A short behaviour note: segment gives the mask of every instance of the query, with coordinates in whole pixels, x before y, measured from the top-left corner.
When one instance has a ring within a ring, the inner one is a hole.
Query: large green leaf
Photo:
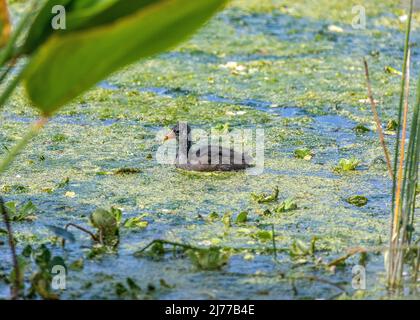
[[[33,22],[29,31],[25,42],[22,47],[22,53],[27,54],[31,53],[49,37],[54,31],[51,26],[51,19],[53,18],[52,9],[55,5],[61,5],[67,8],[69,4],[72,0],[45,0],[44,4],[37,14]]]
[[[108,20],[98,20],[99,25],[76,31],[53,34],[37,51],[29,62],[24,74],[24,82],[29,96],[36,106],[46,115],[50,115],[63,105],[82,93],[118,69],[141,58],[156,54],[169,48],[185,38],[200,26],[226,2],[226,0],[202,0],[198,1],[184,0],[154,0],[153,4],[142,6],[137,10],[126,16],[122,16],[110,23],[104,23]],[[142,0],[138,2],[145,4],[148,0]]]

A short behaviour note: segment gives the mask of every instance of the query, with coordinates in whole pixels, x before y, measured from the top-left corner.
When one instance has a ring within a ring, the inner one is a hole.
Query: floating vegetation
[[[386,130],[389,131],[396,131],[398,127],[398,122],[396,120],[392,119],[388,120],[388,121],[386,125]]]
[[[294,152],[294,157],[300,159],[307,160],[311,160],[313,156],[313,152],[311,150],[307,149],[296,149]]]
[[[263,230],[259,230],[252,236],[256,239],[263,242],[269,241],[273,240],[273,233],[271,231]]]
[[[129,218],[128,219],[124,221],[123,226],[126,228],[132,228],[143,229],[147,227],[148,226],[148,222],[144,220],[145,215],[143,215],[141,216]]]
[[[186,251],[192,262],[197,268],[204,270],[217,270],[221,268],[228,263],[230,256],[229,252],[219,248],[213,247],[206,249],[190,249]]]
[[[356,125],[353,129],[356,133],[361,134],[366,133],[371,131],[370,129],[365,126],[361,124]]]
[[[352,171],[356,170],[356,169],[360,163],[360,160],[359,160],[354,157],[349,158],[351,159],[340,159],[337,167],[334,168],[334,171],[337,172],[345,172]]]
[[[278,205],[273,211],[276,213],[281,213],[296,210],[298,207],[297,203],[294,198],[287,198]]]
[[[128,277],[125,284],[120,282],[118,282],[115,286],[115,292],[118,297],[122,299],[130,299],[137,300],[142,298],[141,293],[142,295],[142,290],[140,286],[132,279]]]
[[[30,201],[29,201],[22,205],[18,206],[15,202],[11,201],[6,203],[5,204],[10,216],[10,220],[16,222],[29,221],[33,221],[37,219],[36,212],[37,214],[37,207]]]
[[[271,194],[267,194],[263,193],[264,194],[258,194],[252,193],[251,196],[254,201],[258,203],[267,203],[277,201],[279,193],[279,188],[276,186]]]
[[[53,257],[49,249],[44,244],[34,249],[29,245],[22,250],[22,253],[19,257],[19,262],[21,270],[21,278],[19,281],[21,284],[21,296],[32,299],[39,297],[40,298],[48,300],[57,300],[59,297],[57,289],[61,288],[65,289],[65,283],[59,281],[64,281],[63,276],[65,277],[67,268],[64,259],[60,256],[55,256]],[[28,290],[25,290],[23,274],[25,274],[25,270],[30,271],[34,270],[29,279],[30,286]],[[57,277],[53,278],[54,273],[58,274],[60,271],[62,277]],[[55,284],[55,288],[51,287]]]
[[[142,170],[137,168],[121,168],[116,170],[112,173],[115,175],[122,175],[137,174],[142,172]]]
[[[121,210],[112,207],[109,211],[104,209],[98,209],[93,212],[90,217],[90,222],[98,231],[97,237],[100,243],[109,246],[116,246],[119,242],[119,227],[121,222],[122,214]]]
[[[241,212],[237,215],[235,222],[236,220],[236,223],[244,223],[248,221],[248,213],[245,211]]]
[[[289,253],[292,258],[302,257],[309,256],[313,256],[316,250],[316,241],[319,240],[315,237],[313,237],[309,245],[298,239],[293,241],[293,242],[290,248]]]
[[[365,206],[367,204],[368,200],[365,196],[357,195],[353,196],[351,196],[346,199],[346,203],[347,201],[348,203],[356,206],[359,207]]]

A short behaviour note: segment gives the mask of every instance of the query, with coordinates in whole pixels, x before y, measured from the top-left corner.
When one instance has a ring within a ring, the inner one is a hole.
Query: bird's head
[[[180,122],[173,127],[168,134],[165,135],[164,140],[165,141],[174,139],[179,140],[180,137],[184,137],[188,140],[191,140],[191,130],[190,126],[186,123],[184,122]]]

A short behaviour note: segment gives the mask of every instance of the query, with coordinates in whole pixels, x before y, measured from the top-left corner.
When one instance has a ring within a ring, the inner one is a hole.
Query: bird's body
[[[190,136],[191,131],[190,127],[186,124],[184,134],[180,133],[182,132],[179,125],[176,125],[166,137],[166,139],[177,138],[177,151],[175,165],[178,168],[191,171],[207,172],[222,171],[235,171],[244,170],[252,166],[253,159],[246,153],[236,151],[232,148],[228,148],[217,145],[203,144],[205,145],[193,145]]]

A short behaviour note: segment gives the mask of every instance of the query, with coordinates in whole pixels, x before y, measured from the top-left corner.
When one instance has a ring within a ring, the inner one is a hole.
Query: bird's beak
[[[171,132],[166,135],[165,135],[163,140],[164,142],[172,139],[175,139],[176,136],[174,132],[172,130]]]

